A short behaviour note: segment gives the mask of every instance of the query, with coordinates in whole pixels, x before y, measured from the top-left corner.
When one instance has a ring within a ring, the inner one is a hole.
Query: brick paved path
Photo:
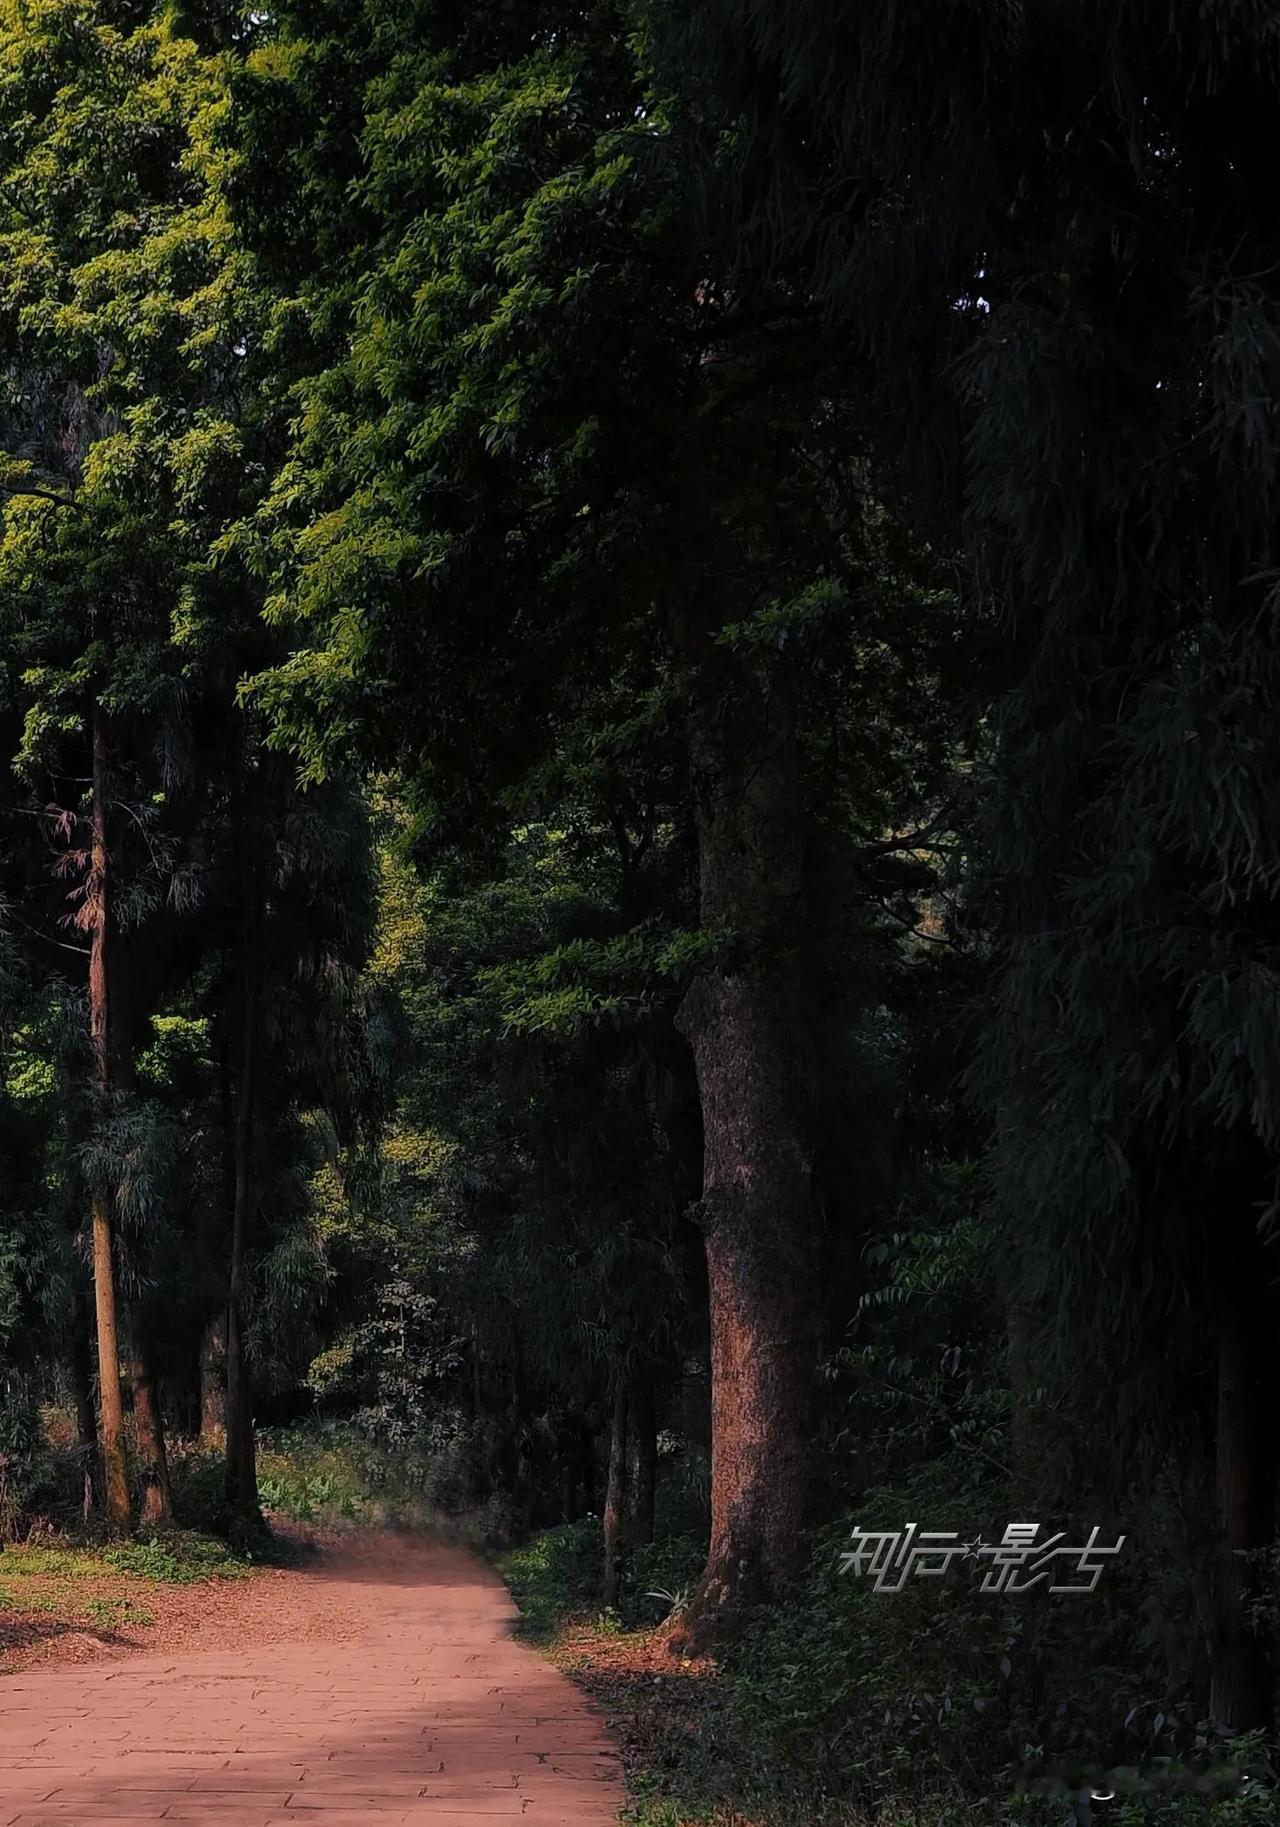
[[[609,1827],[623,1799],[618,1761],[597,1718],[571,1683],[509,1634],[514,1609],[500,1581],[463,1550],[389,1537],[329,1566],[316,1590],[358,1604],[362,1624],[352,1641],[245,1644],[243,1651],[132,1656],[88,1665],[49,1666],[0,1680],[0,1827],[170,1822],[225,1827],[376,1827],[515,1827]]]

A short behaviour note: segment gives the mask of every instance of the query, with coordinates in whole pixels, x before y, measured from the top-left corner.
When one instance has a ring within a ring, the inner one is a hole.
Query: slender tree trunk
[[[155,1525],[166,1525],[172,1520],[171,1492],[163,1428],[163,1421],[149,1355],[145,1345],[140,1342],[135,1349],[131,1365],[134,1425],[143,1485],[141,1521]]]
[[[130,1525],[130,1504],[124,1439],[113,1240],[113,1219],[109,1189],[98,1179],[91,1192],[93,1264],[100,1406],[100,1436],[108,1529],[126,1533]],[[90,859],[91,939],[89,974],[90,1023],[99,1121],[105,1125],[112,1112],[113,1058],[108,984],[112,910],[111,856],[108,841],[108,763],[105,712],[95,707],[92,725],[93,802]]]
[[[108,1198],[102,1189],[95,1189],[92,1198],[92,1230],[97,1346],[100,1393],[100,1438],[108,1528],[114,1533],[128,1533],[131,1515],[124,1437],[123,1405],[120,1384],[119,1351],[112,1243],[112,1229]]]
[[[233,1212],[226,1341],[226,1490],[229,1503],[238,1514],[253,1521],[260,1517],[257,1493],[256,1450],[249,1366],[246,1345],[246,1261],[253,1200],[252,1159],[257,1037],[260,995],[258,951],[259,908],[256,875],[249,855],[242,787],[238,782],[232,813],[240,912],[238,954],[238,1037],[232,1144]]]
[[[70,1369],[77,1428],[78,1457],[82,1468],[82,1511],[85,1522],[91,1516],[95,1500],[95,1471],[99,1448],[92,1376],[93,1350],[92,1330],[87,1300],[78,1284],[72,1294],[70,1357]]]
[[[630,1457],[630,1477],[628,1497],[628,1540],[631,1547],[650,1544],[654,1539],[657,1442],[656,1413],[650,1383],[639,1377],[632,1388],[629,1417]]]
[[[220,1450],[226,1446],[226,1316],[223,1312],[209,1322],[202,1335],[199,1366],[200,1380],[200,1408],[199,1437],[201,1446],[208,1450]]]
[[[628,1410],[628,1397],[625,1382],[620,1378],[613,1406],[610,1435],[607,1488],[603,1516],[604,1568],[601,1602],[607,1607],[616,1607],[619,1593],[623,1539]]]
[[[1215,1450],[1218,1535],[1214,1582],[1215,1620],[1210,1706],[1213,1721],[1240,1731],[1272,1729],[1276,1681],[1269,1628],[1250,1623],[1250,1603],[1264,1575],[1259,1556],[1274,1544],[1277,1520],[1278,1433],[1275,1404],[1274,1360],[1277,1314],[1269,1284],[1275,1265],[1254,1234],[1232,1236],[1228,1225],[1219,1247],[1218,1352],[1218,1396]],[[1247,1217],[1239,1219],[1240,1233],[1250,1223]]]
[[[816,1083],[805,976],[806,914],[800,769],[793,711],[779,680],[763,677],[690,620],[676,623],[676,640],[686,662],[687,732],[699,850],[701,919],[704,930],[727,937],[724,961],[689,987],[677,1021],[693,1049],[702,1111],[704,1176],[700,1213],[706,1248],[711,1334],[712,1510],[709,1561],[672,1646],[700,1650],[732,1626],[743,1607],[778,1594],[798,1572],[810,1508],[814,1383],[821,1314],[819,1263],[821,1216],[810,1127]]]

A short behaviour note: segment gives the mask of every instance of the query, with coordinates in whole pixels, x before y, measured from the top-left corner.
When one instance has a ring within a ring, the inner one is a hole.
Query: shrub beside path
[[[388,1827],[400,1823],[432,1827],[610,1827],[623,1801],[620,1764],[596,1713],[570,1681],[510,1634],[515,1609],[499,1579],[475,1557],[456,1547],[383,1533],[354,1536],[327,1550],[318,1564],[265,1581],[236,1622],[238,1637],[156,1653],[123,1653],[86,1663],[37,1665],[0,1681],[0,1827],[124,1827],[159,1821],[221,1827]]]

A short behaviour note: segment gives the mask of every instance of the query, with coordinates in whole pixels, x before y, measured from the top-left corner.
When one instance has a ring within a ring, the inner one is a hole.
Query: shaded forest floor
[[[594,1540],[578,1525],[549,1530],[499,1557],[499,1566],[520,1609],[519,1632],[540,1647],[602,1709],[621,1754],[632,1799],[627,1818],[638,1827],[769,1827],[770,1815],[746,1808],[724,1756],[734,1741],[725,1714],[727,1695],[714,1658],[673,1657],[663,1625],[629,1630],[629,1605],[621,1615],[593,1607],[590,1596],[597,1569]]]
[[[887,1597],[837,1573],[846,1523],[816,1533],[810,1570],[787,1604],[760,1608],[714,1660],[673,1657],[661,1613],[679,1614],[696,1572],[691,1539],[661,1538],[625,1563],[618,1610],[601,1610],[598,1523],[552,1527],[501,1556],[500,1565],[521,1612],[521,1630],[602,1707],[621,1751],[633,1800],[627,1818],[633,1827],[1275,1827],[1275,1764],[1264,1743],[1240,1738],[1230,1746],[1196,1737],[1179,1757],[1075,1751],[1036,1746],[1036,1688],[1043,1666],[1034,1632],[1063,1659],[1046,1683],[1051,1705],[1065,1692],[1073,1651],[1067,1627],[1087,1628],[1084,1614],[982,1607],[963,1584],[924,1583]],[[1097,1677],[1104,1704],[1127,1706],[1126,1671],[1103,1667]],[[899,1493],[894,1510],[914,1514],[911,1497]]]
[[[568,1623],[544,1649],[604,1712],[623,1758],[637,1827],[685,1827],[685,1823],[714,1823],[716,1827],[766,1827],[766,1816],[743,1812],[739,1804],[717,1796],[697,1778],[698,1767],[713,1760],[724,1701],[713,1660],[672,1659],[663,1630],[619,1632],[609,1626],[580,1621]]]
[[[48,1663],[83,1663],[143,1651],[233,1648],[247,1639],[257,1642],[338,1641],[354,1633],[359,1619],[351,1606],[332,1601],[306,1570],[321,1549],[337,1539],[333,1534],[277,1518],[272,1520],[279,1565],[254,1565],[235,1558],[213,1539],[184,1532],[113,1548],[72,1544],[51,1536],[6,1548],[0,1559],[0,1675]]]

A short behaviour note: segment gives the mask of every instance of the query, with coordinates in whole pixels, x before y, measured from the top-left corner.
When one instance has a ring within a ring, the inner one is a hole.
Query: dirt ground
[[[297,1552],[298,1565],[257,1568],[235,1579],[216,1578],[185,1586],[148,1581],[123,1572],[102,1575],[24,1574],[11,1585],[17,1608],[0,1610],[0,1674],[40,1665],[116,1658],[138,1651],[234,1649],[239,1643],[339,1642],[360,1634],[361,1610],[325,1577],[328,1560],[336,1551],[357,1561],[372,1550],[360,1539],[276,1519],[272,1526]],[[0,1553],[0,1586],[5,1583],[4,1555]],[[154,1621],[142,1622],[130,1613],[145,1613]],[[105,1611],[120,1611],[123,1615],[107,1618]]]

